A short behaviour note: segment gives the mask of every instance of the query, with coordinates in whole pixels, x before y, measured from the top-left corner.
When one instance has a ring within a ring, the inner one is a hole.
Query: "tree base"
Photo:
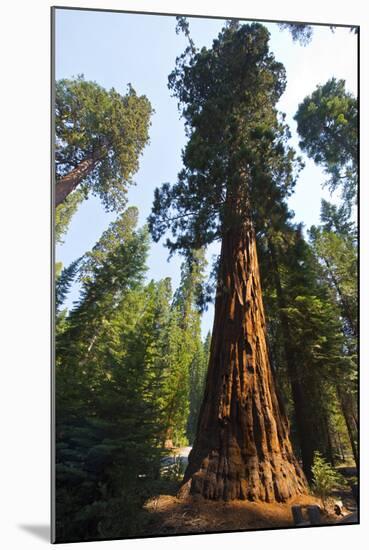
[[[240,449],[236,442],[227,448],[227,457],[223,456],[216,450],[211,451],[201,462],[200,466],[189,479],[185,479],[178,496],[183,496],[199,494],[208,499],[229,501],[235,499],[268,502],[284,502],[295,496],[307,494],[308,490],[305,477],[302,470],[293,455],[283,457],[280,453],[272,453],[267,457],[261,459],[256,456],[243,457]]]
[[[307,492],[307,484],[303,473],[294,455],[289,437],[289,426],[283,407],[276,390],[270,365],[266,336],[266,325],[263,307],[254,231],[251,226],[246,224],[239,233],[230,231],[223,237],[220,263],[219,290],[216,300],[209,364],[203,402],[200,411],[196,437],[183,482],[191,481],[190,494],[199,494],[208,499],[221,500],[232,500],[237,499],[268,502],[282,502]]]

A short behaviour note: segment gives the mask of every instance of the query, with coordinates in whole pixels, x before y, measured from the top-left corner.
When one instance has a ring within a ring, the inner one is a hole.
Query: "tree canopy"
[[[297,122],[297,130],[301,139],[300,146],[314,162],[321,165],[329,177],[327,184],[331,191],[341,189],[342,197],[349,207],[356,199],[358,159],[358,134],[357,102],[353,95],[345,90],[345,81],[332,78],[323,85],[317,86],[310,96],[307,96],[299,106],[298,110],[294,117]]]
[[[306,24],[302,23],[279,23],[278,26],[281,30],[288,30],[290,33],[294,42],[299,42],[302,46],[306,46],[311,42],[313,34],[313,30],[311,25]]]
[[[222,30],[210,49],[204,48],[198,51],[189,46],[178,60],[176,67],[169,77],[169,88],[178,100],[189,139],[183,154],[184,167],[179,174],[177,184],[166,183],[156,190],[149,226],[155,242],[170,228],[173,236],[165,241],[170,251],[180,250],[185,253],[219,239],[230,226],[239,223],[232,200],[235,193],[243,194],[244,200],[240,215],[257,218],[263,208],[271,207],[290,193],[295,183],[295,172],[298,168],[294,152],[287,144],[289,133],[282,117],[278,117],[274,106],[285,89],[286,81],[285,70],[281,63],[277,62],[268,47],[269,33],[265,27],[257,23],[242,26],[233,21]]]
[[[138,169],[140,156],[149,139],[148,133],[152,108],[148,99],[144,96],[138,96],[132,86],[128,85],[127,93],[123,96],[113,88],[108,91],[95,82],[87,81],[81,76],[76,79],[64,79],[57,81],[55,99],[55,120],[56,140],[55,149],[56,171],[56,205],[63,203],[70,193],[80,187],[86,196],[91,193],[100,197],[106,209],[111,210],[119,209],[124,206],[127,187],[132,181],[132,176]]]

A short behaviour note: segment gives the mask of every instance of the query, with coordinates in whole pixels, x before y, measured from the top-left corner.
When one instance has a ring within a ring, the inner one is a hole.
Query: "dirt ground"
[[[315,504],[320,505],[320,500],[312,496],[303,496],[292,499],[285,503],[275,503],[271,504],[259,502],[239,501],[226,502],[222,501],[210,501],[197,496],[182,499],[169,495],[160,495],[159,497],[151,500],[146,504],[146,509],[151,514],[150,531],[155,535],[226,531],[273,528],[293,526],[291,506],[296,505],[308,505]],[[332,511],[328,514],[322,514],[321,518],[322,524],[329,524],[336,523],[338,519]]]
[[[357,483],[357,474],[356,467],[350,467],[343,467],[339,470],[349,483],[340,490],[333,493],[327,504],[327,511],[323,511],[321,500],[311,495],[306,495],[295,498],[285,503],[272,503],[254,502],[239,500],[227,502],[221,501],[210,501],[198,496],[190,496],[180,499],[175,496],[180,486],[179,482],[168,485],[168,494],[163,494],[158,497],[150,499],[145,506],[150,518],[147,531],[152,535],[159,535],[226,531],[251,530],[290,527],[294,525],[292,517],[292,505],[306,506],[311,505],[318,505],[321,510],[321,524],[350,523],[357,523],[357,505],[350,488],[351,481]],[[187,447],[173,450],[174,455],[184,457],[185,462],[191,448]],[[337,516],[334,509],[336,503],[341,503],[341,515]],[[304,519],[308,521],[307,510],[303,508]]]

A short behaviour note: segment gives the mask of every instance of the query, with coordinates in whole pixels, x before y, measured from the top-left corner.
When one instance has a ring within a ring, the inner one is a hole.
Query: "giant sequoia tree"
[[[268,50],[268,30],[260,24],[240,25],[234,22],[226,25],[210,49],[195,50],[192,44],[177,61],[177,65],[169,79],[169,86],[179,100],[189,139],[183,154],[184,167],[174,185],[165,184],[156,191],[153,211],[149,220],[152,235],[156,241],[170,228],[173,236],[166,241],[171,252],[178,250],[187,254],[217,239],[221,241],[214,323],[205,393],[200,412],[196,437],[184,480],[185,487],[208,498],[221,499],[237,498],[282,501],[305,491],[305,479],[294,455],[289,438],[287,421],[278,398],[270,367],[256,246],[254,223],[259,223],[266,211],[266,204],[282,202],[294,185],[294,153],[286,145],[288,130],[278,118],[275,106],[285,87],[285,70]]]
[[[150,103],[145,96],[138,96],[130,85],[127,94],[123,96],[113,89],[107,91],[96,83],[87,81],[80,77],[74,80],[62,79],[56,83],[55,114],[56,146],[55,150],[56,174],[55,202],[57,206],[67,201],[70,210],[74,206],[68,195],[82,188],[86,196],[91,192],[99,196],[107,209],[120,207],[124,204],[127,185],[138,168],[139,157],[148,141],[148,130],[152,111]]]

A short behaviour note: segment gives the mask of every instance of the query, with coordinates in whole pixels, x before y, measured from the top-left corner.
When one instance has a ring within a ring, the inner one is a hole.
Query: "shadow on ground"
[[[201,497],[191,496],[185,499],[180,499],[170,495],[160,495],[160,497],[152,499],[145,505],[152,518],[148,527],[153,535],[159,535],[227,531],[250,530],[291,527],[294,525],[291,510],[291,506],[295,504],[303,505],[318,504],[319,500],[312,496],[301,496],[291,500],[287,503],[275,503],[271,504],[259,502],[242,501],[238,500],[229,502],[205,500]],[[334,518],[328,517],[322,517],[322,524],[330,524],[335,522]]]
[[[50,526],[48,525],[19,525],[18,527],[21,529],[30,533],[39,539],[49,543],[50,541]]]

